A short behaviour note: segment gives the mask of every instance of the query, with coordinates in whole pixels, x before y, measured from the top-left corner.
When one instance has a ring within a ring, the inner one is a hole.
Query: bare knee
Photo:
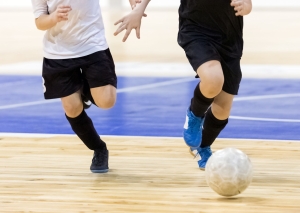
[[[212,98],[218,95],[222,90],[222,89],[224,82],[224,78],[223,71],[221,65],[219,61],[211,61],[207,62],[198,68],[197,72],[199,75],[201,80],[200,87],[201,91],[205,97],[210,98]]]
[[[104,109],[108,109],[112,108],[115,104],[116,100],[116,98],[112,97],[103,97],[95,99],[95,102],[98,107]]]
[[[108,109],[112,108],[115,104],[116,100],[116,88],[111,85],[101,87],[93,88],[92,87],[91,91],[93,98],[95,102],[98,107],[104,109]]]
[[[208,98],[212,98],[218,95],[222,90],[223,85],[223,81],[222,79],[217,77],[217,78],[210,79],[206,81],[201,81],[200,85],[200,89],[203,95]]]
[[[81,102],[79,101],[77,102],[63,102],[63,107],[65,112],[68,117],[74,118],[78,116],[82,112],[83,108],[83,106]]]

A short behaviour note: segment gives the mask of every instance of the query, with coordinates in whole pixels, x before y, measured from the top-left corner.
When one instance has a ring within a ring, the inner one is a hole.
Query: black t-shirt
[[[211,42],[216,45],[219,50],[230,56],[236,57],[240,57],[242,55],[243,47],[243,16],[235,16],[236,11],[234,9],[230,4],[232,0],[181,0],[181,4],[179,10],[180,30],[182,31],[189,32],[200,39]]]

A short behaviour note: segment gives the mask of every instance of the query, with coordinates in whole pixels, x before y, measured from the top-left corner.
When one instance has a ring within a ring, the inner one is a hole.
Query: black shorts
[[[117,88],[117,79],[115,71],[115,67],[114,62],[109,49],[101,51],[82,57],[78,58],[64,59],[50,59],[44,58],[43,63],[43,70],[42,75],[44,83],[44,95],[45,99],[49,99],[60,98],[68,96],[76,92],[82,88],[85,82],[87,82],[90,88],[100,87],[102,86],[111,85]]]
[[[242,74],[240,64],[241,57],[233,57],[223,53],[216,46],[213,42],[202,38],[200,39],[196,37],[198,36],[193,33],[192,35],[187,32],[179,31],[178,36],[178,43],[184,50],[189,61],[195,72],[196,72],[199,67],[206,62],[213,60],[218,60],[221,64],[223,70],[224,78],[224,82],[222,90],[230,94],[234,95],[238,95],[239,86],[242,78]],[[198,77],[198,75],[195,76]]]

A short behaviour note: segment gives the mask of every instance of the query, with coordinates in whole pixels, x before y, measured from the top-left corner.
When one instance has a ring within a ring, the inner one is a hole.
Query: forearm
[[[40,17],[35,20],[36,26],[39,30],[47,30],[55,26],[57,23],[53,17],[51,16],[53,15],[48,15],[44,14],[46,15],[41,15]]]
[[[144,14],[145,11],[150,1],[151,0],[142,0],[141,3],[137,4],[135,8],[136,11],[142,14]]]

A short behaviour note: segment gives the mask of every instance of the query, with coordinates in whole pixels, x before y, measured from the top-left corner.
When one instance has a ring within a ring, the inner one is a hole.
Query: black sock
[[[215,98],[206,98],[201,92],[199,86],[200,82],[196,87],[194,91],[194,96],[191,100],[191,104],[190,108],[194,115],[198,117],[203,117],[208,108],[212,103],[214,99]]]
[[[222,120],[218,120],[213,114],[211,108],[209,108],[205,116],[205,120],[203,125],[202,136],[202,142],[200,147],[203,148],[209,146],[211,146],[222,130],[224,129],[228,122],[228,119]]]
[[[81,114],[77,117],[75,118],[71,118],[66,115],[66,117],[70,124],[73,130],[77,135],[89,149],[93,150],[106,149],[106,144],[100,138],[100,137],[96,131],[93,124],[91,119],[88,116],[84,110],[83,110]]]

